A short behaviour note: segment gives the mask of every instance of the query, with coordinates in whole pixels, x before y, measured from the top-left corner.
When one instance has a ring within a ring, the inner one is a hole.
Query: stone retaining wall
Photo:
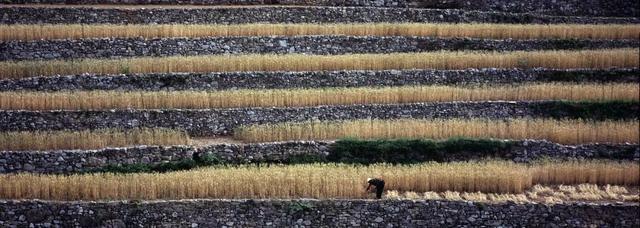
[[[17,41],[0,42],[0,61],[15,60],[42,60],[88,58],[113,58],[149,56],[158,57],[181,55],[185,56],[223,54],[288,54],[295,53],[327,55],[361,53],[422,52],[444,50],[454,51],[469,50],[509,51],[599,49],[622,48],[635,48],[640,47],[640,40],[554,40],[514,40],[510,39],[504,40],[456,38],[446,39],[423,37],[384,37],[366,36],[362,37],[346,36],[314,36],[272,37],[219,37],[197,38],[170,38],[154,39],[132,38],[113,38],[70,40],[57,40]]]
[[[13,152],[7,151],[0,152],[0,173],[26,172],[43,173],[71,173],[91,171],[108,165],[129,164],[156,164],[164,162],[175,162],[186,159],[191,159],[196,148],[176,146],[170,147],[142,146],[131,148],[111,148],[99,150],[72,150],[50,151],[17,151]]]
[[[97,150],[26,151],[0,151],[0,173],[30,172],[39,173],[71,173],[92,171],[110,165],[133,164],[156,164],[189,159],[195,156],[212,155],[220,159],[226,164],[274,163],[287,163],[299,155],[303,155],[323,159],[330,153],[332,142],[313,141],[285,142],[250,144],[223,144],[200,147],[186,146],[145,146],[125,148],[112,148]],[[528,140],[524,141],[514,141],[510,149],[501,152],[498,158],[520,162],[527,162],[543,158],[559,159],[563,160],[586,159],[640,160],[640,147],[636,144],[587,144],[574,146],[558,144],[546,141]],[[487,158],[480,154],[466,153],[460,153],[459,156],[445,154],[447,161],[463,161]]]
[[[203,147],[183,146],[145,146],[125,148],[112,148],[97,150],[71,150],[49,151],[0,151],[0,173],[26,172],[45,173],[68,173],[92,171],[110,165],[133,164],[156,164],[194,158],[194,155],[213,155],[226,163],[237,164],[272,162],[285,162],[290,156],[302,154],[325,157],[329,151],[327,142],[281,142],[276,143],[244,144],[222,144]]]
[[[638,1],[618,0],[516,0],[518,1],[510,0],[405,0],[409,3],[405,4],[410,7],[445,8],[452,8],[472,10],[493,11],[517,13],[532,13],[550,15],[581,16],[628,17],[638,17],[640,8],[640,4]]]
[[[108,4],[131,5],[144,5],[148,4],[173,5],[251,5],[268,4],[271,0],[1,0],[0,3],[17,4],[89,4]]]
[[[0,12],[0,24],[93,24],[98,23],[121,24],[208,24],[271,23],[342,23],[389,22],[433,22],[468,23],[472,22],[485,23],[530,23],[537,24],[560,23],[578,23],[583,24],[600,23],[615,23],[619,24],[634,23],[640,23],[640,18],[616,18],[586,17],[555,16],[474,11],[398,8],[354,7],[264,7],[242,8],[185,8],[181,9],[159,8],[116,9],[96,8],[41,8],[19,7],[1,7]]]
[[[127,5],[150,4],[175,5],[291,5],[314,6],[361,6],[384,7],[407,7],[407,0],[1,0],[0,3],[23,4],[45,3],[46,4],[123,4]]]
[[[584,16],[638,17],[638,11],[640,8],[638,1],[621,0],[520,0],[516,1],[508,0],[87,0],[3,0],[2,3],[25,4],[25,3],[72,4],[180,4],[203,5],[267,5],[271,4],[290,5],[323,6],[354,6],[377,7],[407,7],[474,10],[507,12],[516,13],[533,13],[551,15]]]
[[[551,15],[558,15],[593,16],[616,17],[638,17],[640,12],[640,2],[636,1],[620,0],[520,0],[516,1],[510,0],[477,0],[473,1],[463,0],[455,0],[461,3],[463,9],[491,10],[515,13],[535,13]]]
[[[356,226],[371,227],[470,227],[483,226],[496,227],[640,227],[640,219],[637,214],[640,207],[636,205],[599,204],[525,204],[503,203],[496,204],[455,201],[357,200],[192,200],[170,201],[132,202],[123,201],[115,202],[80,202],[22,201],[0,201],[0,226],[13,227],[132,227],[159,226],[192,227],[352,227]]]
[[[501,119],[531,117],[575,118],[572,112],[548,112],[560,103],[554,101],[534,102],[453,102],[431,103],[397,104],[381,104],[338,106],[294,107],[272,108],[246,108],[191,110],[117,110],[95,111],[16,111],[0,110],[0,131],[68,130],[100,129],[105,128],[120,128],[124,129],[144,127],[153,128],[160,127],[186,130],[190,136],[211,136],[232,135],[235,128],[243,125],[318,120],[322,121],[360,119],[433,118],[480,118]],[[639,109],[638,104],[629,104],[617,108],[616,112],[629,113],[637,113]],[[604,118],[593,113],[588,117],[596,119]],[[632,114],[627,118],[633,118]]]
[[[0,80],[0,91],[34,90],[39,91],[82,90],[147,90],[151,91],[168,90],[219,90],[242,89],[268,89],[346,87],[432,85],[450,85],[507,84],[553,82],[637,83],[640,79],[640,69],[617,69],[595,70],[586,69],[560,70],[539,68],[535,69],[493,69],[443,70],[396,70],[374,71],[324,71],[302,72],[239,72],[217,73],[163,73],[116,75],[103,75],[87,74],[68,76],[36,77],[11,80]]]

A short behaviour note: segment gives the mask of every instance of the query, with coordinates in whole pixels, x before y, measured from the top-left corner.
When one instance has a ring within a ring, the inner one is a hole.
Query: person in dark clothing
[[[385,183],[384,180],[377,178],[368,178],[367,181],[369,185],[368,186],[366,190],[368,193],[372,186],[374,186],[376,191],[376,197],[377,199],[381,199],[384,188]]]

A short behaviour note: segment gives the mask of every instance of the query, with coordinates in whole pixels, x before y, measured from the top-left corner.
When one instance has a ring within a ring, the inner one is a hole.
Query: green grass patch
[[[604,82],[602,83],[611,82],[640,82],[640,69],[634,69],[632,70],[600,70],[578,71],[545,71],[538,74],[538,80],[542,81],[551,82]]]
[[[129,164],[109,165],[96,170],[90,172],[120,173],[150,173],[155,172],[160,173],[194,169],[194,168],[225,164],[219,157],[209,154],[204,154],[202,155],[194,155],[193,158],[189,158],[178,161],[167,162],[155,164],[142,164],[144,163]]]
[[[328,155],[327,160],[333,162],[363,164],[382,163],[407,164],[431,161],[443,162],[458,157],[466,157],[470,158],[479,157],[499,157],[510,150],[512,143],[506,141],[487,139],[454,138],[442,141],[419,139],[374,140],[368,140],[348,139],[338,140],[331,148],[330,154]]]
[[[640,111],[640,102],[636,101],[609,101],[603,102],[581,101],[576,102],[564,101],[552,102],[544,103],[534,108],[535,114],[543,117],[561,119],[575,119],[606,120],[624,120],[637,119]]]

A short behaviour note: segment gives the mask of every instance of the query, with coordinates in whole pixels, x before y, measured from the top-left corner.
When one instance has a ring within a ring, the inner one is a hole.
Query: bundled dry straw
[[[531,24],[524,25],[510,24],[474,24],[420,23],[365,23],[363,24],[255,24],[223,25],[211,24],[189,25],[180,24],[168,25],[114,25],[110,24],[94,25],[69,24],[61,25],[48,24],[44,25],[0,25],[0,40],[24,40],[84,38],[121,37],[142,37],[147,38],[170,37],[200,37],[223,36],[274,36],[327,35],[378,36],[418,36],[441,37],[461,37],[503,39],[538,39],[549,38],[574,39],[578,38],[591,39],[637,39],[640,34],[640,26],[636,25],[610,24],[604,25],[570,24],[537,25]]]
[[[121,130],[119,129],[106,129],[91,131],[87,130],[81,131],[49,131],[27,132],[4,132],[0,133],[0,151],[45,150],[76,149],[94,149],[110,147],[119,147],[139,145],[184,145],[189,143],[189,136],[184,132],[175,130],[160,128],[154,129],[144,128],[142,129]]]
[[[330,70],[377,70],[400,69],[455,69],[478,68],[527,68],[540,67],[565,69],[570,68],[600,68],[623,67],[638,67],[640,55],[636,49],[608,49],[606,50],[559,51],[545,51],[485,52],[473,52],[469,51],[455,52],[444,51],[438,52],[410,53],[376,54],[322,55],[308,55],[298,54],[276,55],[268,54],[234,55],[180,56],[154,58],[150,57],[109,60],[87,59],[75,61],[63,61],[59,60],[39,61],[0,62],[0,79],[10,79],[36,76],[65,75],[88,73],[110,74],[123,73],[182,72],[224,72],[247,71],[307,71]]]
[[[421,138],[438,139],[445,139],[453,137],[490,138],[507,139],[535,139],[548,140],[559,143],[568,144],[601,143],[638,143],[640,135],[640,121],[600,121],[533,119],[492,120],[484,119],[436,119],[432,120],[420,119],[374,120],[361,120],[326,122],[284,123],[247,126],[236,129],[234,138],[248,142],[287,141],[292,140],[328,140],[349,137],[365,139]]]
[[[529,166],[507,162],[488,162],[470,163],[430,163],[406,166],[395,166],[382,164],[367,166],[358,166],[327,164],[276,166],[260,167],[253,166],[221,167],[161,174],[134,174],[126,175],[104,174],[91,174],[64,176],[28,174],[8,174],[0,175],[0,198],[9,199],[83,200],[120,199],[172,199],[207,198],[366,198],[364,191],[366,177],[379,176],[385,178],[387,190],[424,192],[429,191],[443,192],[450,191],[496,193],[521,193],[536,184],[576,184],[589,183],[593,184],[638,185],[640,180],[640,168],[637,163],[627,162],[623,163],[605,162],[555,163]],[[541,167],[562,170],[556,178],[543,179],[537,176]]]
[[[523,100],[570,100],[574,101],[587,100],[599,101],[616,100],[640,100],[640,87],[636,84],[532,84],[534,85],[510,86],[453,87],[449,86],[416,86],[368,88],[288,89],[266,90],[243,90],[221,91],[141,92],[93,91],[73,92],[0,92],[0,109],[7,110],[90,110],[135,108],[136,109],[166,109],[170,108],[193,109],[248,107],[292,107],[328,105],[377,104],[460,101]]]
[[[630,187],[611,185],[600,186],[593,184],[581,184],[577,185],[566,185],[550,186],[536,185],[523,193],[515,194],[484,193],[480,192],[455,192],[451,191],[441,192],[412,192],[388,191],[385,195],[385,199],[408,199],[415,200],[419,199],[436,200],[445,200],[458,201],[462,200],[478,202],[501,203],[506,202],[529,203],[549,203],[553,204],[557,203],[595,201],[611,201],[634,202],[640,202],[640,198],[637,187],[628,188]]]

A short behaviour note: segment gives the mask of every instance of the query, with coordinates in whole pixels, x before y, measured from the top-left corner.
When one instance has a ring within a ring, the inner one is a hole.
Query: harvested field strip
[[[603,25],[571,24],[538,25],[496,24],[401,23],[365,23],[361,24],[251,24],[229,25],[210,24],[190,25],[181,24],[167,25],[117,25],[113,24],[93,25],[74,24],[60,25],[49,24],[43,25],[0,25],[0,40],[6,41],[11,40],[68,39],[115,37],[141,37],[148,38],[171,37],[199,37],[222,36],[288,36],[311,35],[340,35],[363,36],[418,36],[441,37],[459,37],[501,39],[551,39],[637,39],[640,34],[640,26],[636,25],[613,24]]]
[[[111,74],[122,73],[183,72],[224,72],[247,71],[307,71],[330,70],[376,70],[399,69],[456,69],[479,68],[529,68],[540,67],[564,69],[585,68],[637,67],[640,62],[640,53],[635,49],[607,49],[603,50],[573,51],[542,51],[526,52],[522,51],[508,52],[449,52],[445,51],[437,52],[411,53],[339,55],[332,56],[292,54],[288,55],[218,55],[185,57],[137,58],[110,60],[85,59],[76,61],[61,61],[57,60],[45,61],[0,62],[0,79],[20,78],[45,75],[49,76],[58,74],[67,75],[86,73]]]
[[[622,100],[640,100],[640,87],[636,84],[532,84],[534,85],[511,86],[454,87],[448,86],[416,86],[369,88],[288,89],[268,90],[235,90],[208,92],[204,91],[150,92],[121,92],[117,91],[63,92],[0,92],[0,109],[5,110],[92,110],[133,108],[138,109],[167,109],[171,108],[186,109],[228,108],[245,107],[293,107],[329,105],[378,104],[463,101],[483,101],[506,100],[516,101],[525,100],[568,100],[577,101],[584,100],[599,101]]]
[[[530,166],[508,162],[499,162],[452,163],[428,163],[406,166],[395,166],[384,164],[360,166],[325,164],[277,166],[257,166],[217,167],[161,174],[134,174],[126,175],[104,174],[90,174],[66,176],[27,174],[0,175],[0,198],[7,199],[79,200],[122,199],[177,199],[200,198],[365,198],[366,177],[378,176],[385,178],[387,190],[427,192],[432,191],[442,192],[451,191],[497,193],[521,193],[536,184],[554,185],[561,184],[580,184],[587,183],[603,185],[607,184],[637,186],[640,180],[640,168],[637,163],[597,162],[551,163]],[[557,170],[552,177],[545,176],[549,173],[539,171],[546,169]]]
[[[640,202],[640,197],[638,194],[638,189],[629,187],[612,185],[600,186],[592,184],[582,184],[578,185],[566,185],[550,186],[536,185],[523,193],[517,194],[503,194],[475,192],[471,193],[467,192],[455,192],[451,191],[441,192],[409,192],[389,191],[384,195],[385,199],[396,199],[400,200],[405,199],[417,200],[421,199],[434,200],[448,200],[457,201],[464,200],[476,202],[507,203],[505,202],[530,203],[553,203],[580,202],[589,201],[587,202],[609,201],[632,202]]]
[[[515,139],[513,140],[534,139],[547,140],[564,144],[602,143],[638,143],[640,135],[640,121],[595,121],[573,120],[527,119],[496,120],[480,119],[438,119],[434,120],[418,119],[376,120],[366,119],[364,120],[317,122],[287,123],[245,126],[235,130],[234,138],[247,142],[260,142],[302,140],[326,140],[344,138],[348,137],[362,139],[426,138],[431,139],[444,139],[457,137]]]
[[[81,131],[67,131],[5,132],[0,132],[0,151],[46,150],[75,149],[96,149],[110,147],[121,147],[139,145],[184,145],[189,143],[189,136],[184,132],[175,130],[158,128],[152,129],[143,128],[143,129],[122,130],[118,129],[106,129],[91,131],[87,130]]]

